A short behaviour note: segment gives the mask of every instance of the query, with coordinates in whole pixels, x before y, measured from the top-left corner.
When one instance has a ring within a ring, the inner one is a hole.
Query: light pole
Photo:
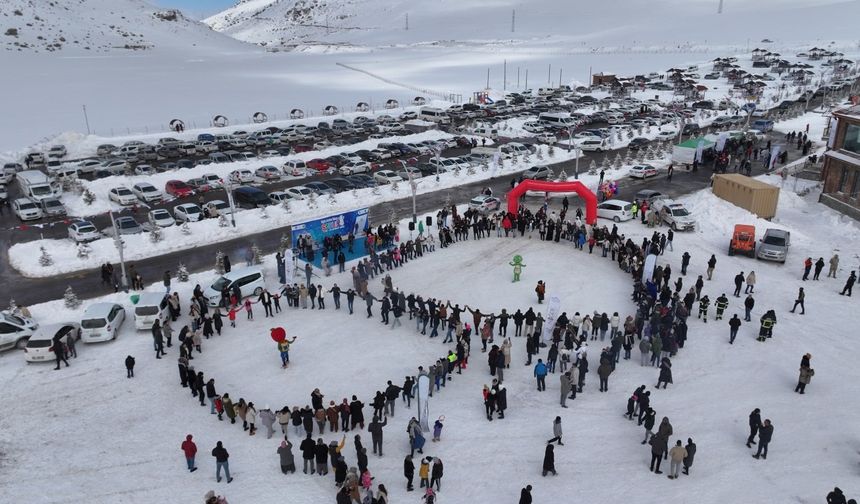
[[[575,149],[575,179],[578,179],[579,164],[579,160],[580,154],[579,155],[580,150],[577,146]]]
[[[405,160],[398,160],[402,165],[405,172],[406,172],[407,176],[410,186],[412,197],[412,220],[413,226],[417,224],[417,214],[416,197],[417,185],[414,180],[412,172],[407,168],[409,168]],[[438,164],[437,169],[438,171]],[[411,237],[411,230],[410,235]]]
[[[436,163],[436,182],[439,182],[440,178],[439,172],[440,162],[440,156],[441,148],[434,146],[434,150]]]
[[[117,227],[112,208],[109,212],[114,233],[114,238],[115,244],[118,250],[121,269],[121,282],[124,292],[129,292],[129,284],[124,261],[124,245]]]
[[[230,209],[230,214],[232,227],[234,228],[236,227],[235,218],[235,207],[232,192],[233,184],[228,180],[225,184],[225,189]]]

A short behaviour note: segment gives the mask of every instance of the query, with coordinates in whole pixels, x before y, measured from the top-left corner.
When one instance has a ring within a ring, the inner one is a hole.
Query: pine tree
[[[622,157],[620,153],[617,153],[615,158],[614,159],[613,163],[613,167],[617,169],[622,167],[624,163]]]
[[[252,243],[251,249],[253,256],[252,261],[254,265],[258,265],[262,264],[262,253],[256,243]]]
[[[221,275],[225,274],[224,254],[220,250],[216,252],[215,265],[215,272],[217,275]]]
[[[18,307],[14,298],[10,298],[10,302],[9,306],[7,310],[11,313],[15,313],[18,308]]]
[[[352,194],[353,198],[358,199],[359,196],[358,195],[357,188],[355,188],[352,190]]]
[[[192,231],[187,221],[185,221],[180,228],[181,232],[185,235],[189,235],[193,232]]]
[[[592,159],[589,165],[588,169],[588,173],[591,174],[596,174],[598,170],[597,169],[597,165],[596,160]]]
[[[555,155],[555,148],[554,144],[549,144],[548,149],[548,154],[550,157],[554,157]]]
[[[150,231],[149,235],[150,241],[154,244],[160,242],[163,238],[163,234],[161,228],[158,226],[154,226],[152,230]]]
[[[335,193],[329,193],[327,199],[328,199],[328,203],[329,205],[333,205],[337,204],[337,199]]]
[[[44,246],[40,246],[40,251],[41,253],[39,258],[39,262],[41,266],[46,267],[53,265],[53,259],[47,251]]]
[[[95,201],[95,196],[89,189],[85,189],[82,195],[82,198],[85,204],[89,206],[90,205]]]
[[[540,161],[544,160],[544,158],[542,146],[537,146],[536,153],[535,152],[536,159]]]
[[[189,273],[186,266],[180,262],[177,271],[177,281],[184,283],[189,281]]]
[[[390,183],[390,188],[392,192],[398,192],[400,188],[399,185],[399,181],[395,180]]]
[[[564,169],[563,168],[559,174],[558,179],[563,182],[563,181],[567,181],[568,177],[568,175]],[[550,180],[552,177],[552,173],[550,175]],[[551,169],[550,172],[552,172],[553,171]]]
[[[281,206],[285,211],[289,212],[290,210],[290,199],[288,198],[284,198],[286,199],[282,200]]]
[[[389,224],[391,225],[395,225],[398,223],[398,219],[396,211],[392,206],[389,217]]]
[[[67,308],[71,309],[75,309],[79,307],[82,303],[74,291],[71,286],[68,286],[64,294],[64,304]]]
[[[484,173],[485,172],[489,170],[489,159],[485,157],[484,156],[481,160],[481,169]]]

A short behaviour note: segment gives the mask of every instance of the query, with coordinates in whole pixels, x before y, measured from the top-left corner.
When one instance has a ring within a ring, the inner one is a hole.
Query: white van
[[[53,183],[45,173],[37,170],[26,170],[17,173],[16,178],[23,194],[27,197],[31,198],[37,202],[43,199],[61,195],[61,188],[59,184]]]
[[[169,318],[169,303],[167,297],[164,293],[154,292],[144,292],[139,295],[139,299],[134,308],[134,316],[135,328],[138,330],[149,330],[157,319],[162,326]]]
[[[304,175],[306,171],[306,164],[303,160],[292,159],[285,162],[283,166],[283,170],[286,175],[299,176]]]
[[[439,108],[427,107],[422,107],[419,112],[419,119],[432,122],[443,124],[447,124],[451,122],[450,118],[447,113],[447,112]]]
[[[88,343],[107,341],[115,339],[125,319],[125,310],[123,306],[115,303],[101,302],[89,306],[82,317],[80,325],[81,327],[81,341]]]
[[[567,128],[575,126],[577,122],[575,118],[570,117],[570,115],[566,113],[541,113],[538,118],[539,121],[545,125],[554,127]]]
[[[221,294],[224,287],[227,287],[228,291],[232,292],[235,288],[239,289],[240,299],[249,296],[259,296],[266,287],[264,274],[262,268],[257,266],[235,269],[218,278],[204,289],[204,295],[208,300],[208,304],[213,307],[218,306],[221,300]]]
[[[485,127],[481,126],[473,129],[472,134],[482,137],[488,138],[494,140],[498,140],[499,136],[498,130],[493,128]]]

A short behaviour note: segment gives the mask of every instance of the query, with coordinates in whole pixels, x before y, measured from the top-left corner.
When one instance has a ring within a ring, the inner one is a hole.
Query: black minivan
[[[236,206],[243,208],[254,208],[267,206],[271,205],[271,201],[266,193],[258,188],[247,186],[237,187],[233,192],[233,195]]]

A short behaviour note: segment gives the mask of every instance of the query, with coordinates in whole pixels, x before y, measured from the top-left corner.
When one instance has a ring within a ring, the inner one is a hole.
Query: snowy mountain
[[[66,52],[70,51],[103,52],[114,50],[138,51],[161,47],[187,47],[228,43],[225,37],[213,31],[203,24],[185,17],[180,11],[160,9],[142,0],[4,0],[0,5],[0,47],[10,52]]]
[[[506,44],[564,38],[572,43],[623,44],[673,44],[688,39],[706,42],[737,43],[751,37],[755,42],[765,36],[773,39],[790,40],[824,37],[853,37],[848,26],[825,22],[850,13],[860,14],[860,2],[832,0],[762,0],[755,2],[725,0],[720,14],[716,0],[666,0],[658,2],[647,0],[617,0],[607,2],[572,2],[564,0],[532,0],[526,4],[518,0],[437,0],[418,2],[407,0],[240,0],[236,5],[203,21],[213,28],[244,41],[268,45],[320,44],[377,46],[428,43],[441,44],[463,43],[470,45],[493,42]]]

